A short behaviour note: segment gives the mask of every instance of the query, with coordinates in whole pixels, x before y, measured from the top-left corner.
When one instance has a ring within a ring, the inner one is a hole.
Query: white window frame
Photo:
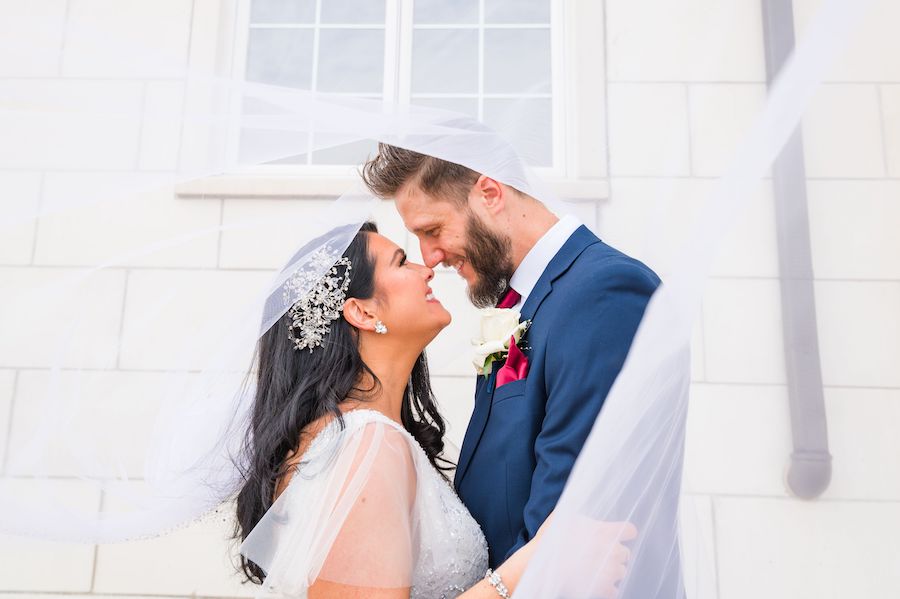
[[[551,35],[553,102],[554,167],[536,168],[561,197],[573,199],[601,199],[608,196],[606,149],[605,46],[603,5],[593,0],[551,0]],[[312,165],[263,165],[226,175],[215,176],[180,184],[176,190],[179,196],[256,197],[315,197],[341,195],[359,179],[354,166]],[[216,0],[194,0],[191,40],[190,62],[193,67],[238,73],[245,71],[247,40],[249,36],[249,0],[238,0],[233,4]],[[397,69],[410,71],[412,35],[399,35],[401,31],[412,31],[413,0],[386,0],[384,99],[405,102],[410,97],[409,77],[397,77]],[[227,142],[235,153],[238,140],[236,133]],[[484,32],[483,24],[470,26]],[[317,0],[317,22],[320,3],[328,0]]]

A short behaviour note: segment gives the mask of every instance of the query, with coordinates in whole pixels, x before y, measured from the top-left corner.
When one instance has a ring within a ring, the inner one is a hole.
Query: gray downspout
[[[786,482],[791,492],[802,499],[814,499],[825,491],[831,480],[831,456],[828,449],[827,427],[818,339],[804,162],[804,151],[800,127],[798,125],[773,165],[773,181],[779,262],[783,330],[793,446]],[[762,7],[767,81],[769,86],[794,48],[793,4],[791,0],[762,0]]]

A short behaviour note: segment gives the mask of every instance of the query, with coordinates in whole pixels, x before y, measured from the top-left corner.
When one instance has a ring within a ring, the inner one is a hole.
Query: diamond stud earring
[[[382,321],[378,320],[375,325],[375,332],[379,334],[387,334],[388,330],[386,326]]]

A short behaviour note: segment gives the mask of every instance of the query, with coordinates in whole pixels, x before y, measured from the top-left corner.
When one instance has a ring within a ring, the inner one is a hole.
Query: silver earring
[[[387,334],[388,330],[386,326],[382,321],[378,320],[375,325],[375,332],[379,334]]]

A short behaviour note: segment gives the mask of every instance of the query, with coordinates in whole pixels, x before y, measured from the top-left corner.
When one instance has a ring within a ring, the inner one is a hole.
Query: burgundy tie
[[[521,295],[513,289],[509,287],[509,289],[497,305],[497,308],[504,309],[511,308],[517,304],[521,298]]]

